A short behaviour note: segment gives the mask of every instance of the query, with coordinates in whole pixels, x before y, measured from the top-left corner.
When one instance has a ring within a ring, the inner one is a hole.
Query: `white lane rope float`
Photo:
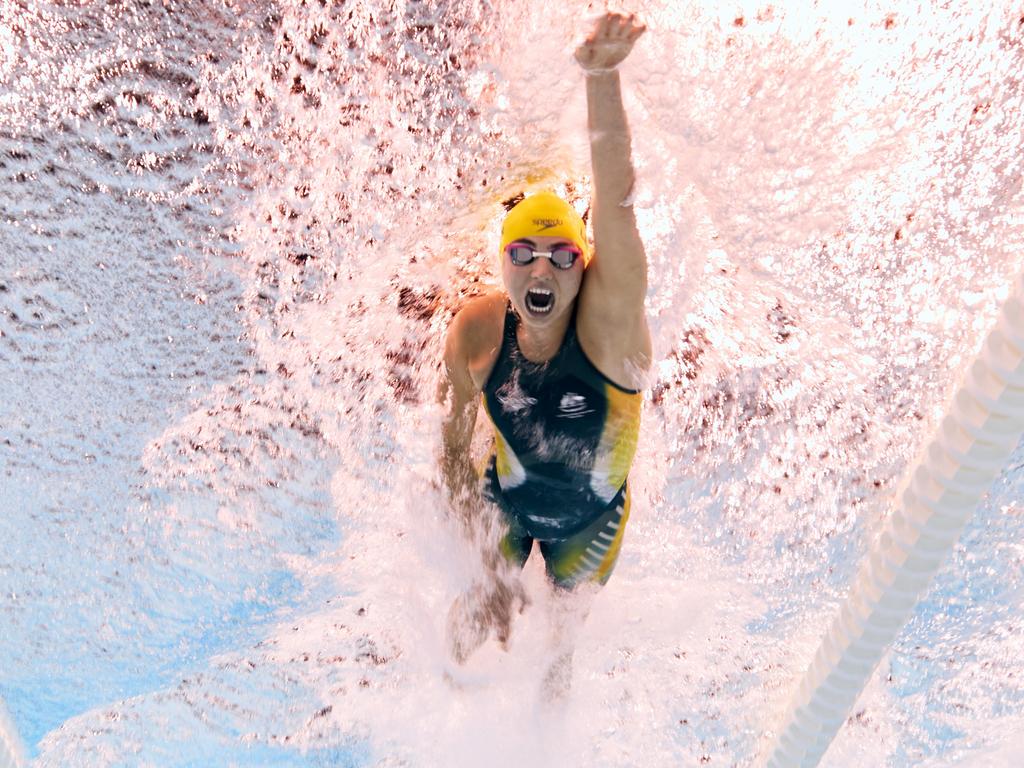
[[[965,524],[1006,463],[1024,433],[1024,276],[1020,276],[999,314],[997,322],[955,396],[948,413],[904,481],[897,506],[859,570],[848,597],[823,640],[788,709],[767,762],[769,768],[812,768],[817,765],[885,652],[913,613],[914,607],[957,540]]]
[[[26,765],[25,754],[13,722],[7,712],[2,700],[0,700],[0,768],[22,768]]]

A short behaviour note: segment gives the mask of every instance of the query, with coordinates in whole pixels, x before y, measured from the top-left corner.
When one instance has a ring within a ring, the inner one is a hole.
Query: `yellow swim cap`
[[[505,219],[502,227],[501,248],[502,254],[509,243],[522,239],[531,239],[537,236],[547,236],[562,237],[578,246],[582,252],[585,265],[590,259],[590,252],[583,220],[571,205],[553,193],[541,192],[527,197],[510,210]]]

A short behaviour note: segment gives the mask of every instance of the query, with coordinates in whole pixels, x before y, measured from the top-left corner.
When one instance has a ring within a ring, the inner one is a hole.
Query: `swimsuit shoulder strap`
[[[508,342],[518,347],[516,332],[518,324],[518,319],[510,301],[509,301],[506,307],[504,323],[503,341]]]
[[[483,389],[485,393],[498,387],[508,375],[512,358],[516,356],[518,349],[518,344],[516,332],[517,326],[517,319],[510,302],[507,306],[504,321],[502,339],[497,357]]]

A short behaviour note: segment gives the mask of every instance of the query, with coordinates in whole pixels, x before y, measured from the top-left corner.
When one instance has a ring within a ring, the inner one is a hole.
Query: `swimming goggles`
[[[535,250],[532,246],[521,243],[510,243],[505,250],[514,266],[527,266],[539,257],[544,257],[549,259],[554,267],[564,270],[571,269],[576,261],[583,254],[579,248],[570,244],[560,245],[552,251]]]

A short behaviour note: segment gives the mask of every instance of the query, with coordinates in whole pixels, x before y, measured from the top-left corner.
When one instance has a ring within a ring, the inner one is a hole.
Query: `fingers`
[[[522,614],[530,604],[530,600],[525,590],[521,584],[517,584],[515,596],[515,600],[518,601],[518,613]]]
[[[515,599],[514,592],[505,586],[496,597],[499,604],[492,616],[496,638],[503,650],[508,650]]]
[[[591,32],[575,51],[575,58],[585,70],[604,69],[614,69],[628,56],[638,38],[645,32],[646,28],[639,20],[635,14],[625,14],[614,12],[609,12],[597,18]]]
[[[511,625],[509,621],[506,621],[496,626],[495,630],[496,638],[503,650],[508,650],[508,646],[510,637],[510,629]]]
[[[645,25],[640,22],[635,14],[625,14],[614,12],[609,12],[598,20],[596,28],[588,40],[592,41],[600,39],[635,42],[646,29]]]

